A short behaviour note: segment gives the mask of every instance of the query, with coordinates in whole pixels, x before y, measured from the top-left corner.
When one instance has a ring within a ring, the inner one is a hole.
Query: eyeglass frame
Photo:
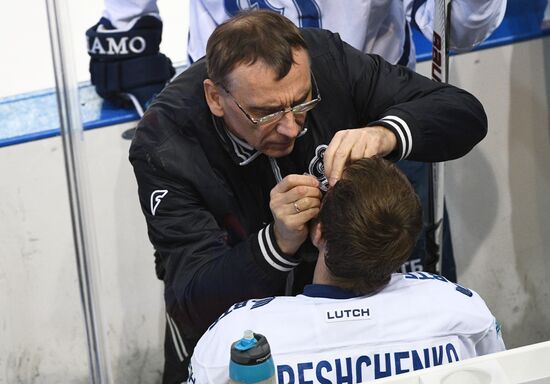
[[[251,114],[245,110],[227,88],[222,83],[218,83],[225,92],[230,96],[237,106],[239,108],[252,124],[259,126],[277,122],[285,115],[289,112],[296,114],[306,113],[316,107],[318,103],[322,100],[315,77],[310,71],[316,93],[316,98],[306,102],[293,106],[288,107],[276,112],[268,114],[257,119],[251,116]],[[305,109],[305,110],[298,111],[298,109]],[[280,114],[279,118],[276,117]]]

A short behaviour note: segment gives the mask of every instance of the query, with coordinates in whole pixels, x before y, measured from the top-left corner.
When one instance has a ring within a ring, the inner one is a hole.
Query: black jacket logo
[[[169,192],[166,190],[156,190],[151,194],[150,201],[151,209],[151,213],[154,217],[155,216],[156,210],[161,201],[161,199]]]

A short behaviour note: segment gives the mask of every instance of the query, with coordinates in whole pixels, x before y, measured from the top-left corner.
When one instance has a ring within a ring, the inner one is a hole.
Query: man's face
[[[302,130],[305,119],[306,113],[295,114],[291,112],[285,113],[280,120],[263,124],[254,124],[249,117],[256,120],[265,116],[308,101],[312,99],[312,85],[308,55],[305,50],[294,50],[294,63],[286,76],[280,80],[276,80],[275,72],[262,62],[257,62],[252,65],[243,65],[236,67],[229,76],[228,83],[223,85],[230,93],[220,89],[220,102],[223,109],[223,118],[228,130],[261,152],[271,157],[282,157],[292,152],[296,138]]]

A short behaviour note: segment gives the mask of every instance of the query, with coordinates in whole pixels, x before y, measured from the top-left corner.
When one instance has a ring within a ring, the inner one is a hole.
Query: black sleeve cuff
[[[386,156],[387,159],[395,161],[406,159],[410,154],[412,150],[412,144],[413,146],[411,131],[407,123],[399,117],[390,115],[391,116],[386,116],[379,120],[370,123],[366,126],[374,126],[378,125],[390,129],[396,136],[397,147],[390,155]]]
[[[256,259],[266,264],[269,268],[277,270],[277,271],[286,273],[292,270],[301,263],[297,259],[283,253],[279,248],[276,242],[274,232],[273,225],[269,224],[258,232],[257,239],[258,243],[259,255]]]

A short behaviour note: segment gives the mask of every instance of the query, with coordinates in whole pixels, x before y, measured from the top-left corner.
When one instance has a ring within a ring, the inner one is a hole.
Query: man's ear
[[[310,237],[311,241],[315,247],[319,249],[323,247],[324,245],[324,241],[322,237],[321,224],[318,220],[314,220],[316,221],[310,226]]]
[[[217,87],[215,83],[210,79],[204,79],[203,86],[205,95],[207,103],[212,114],[218,117],[222,117],[224,114],[220,97],[221,97],[219,87]]]

